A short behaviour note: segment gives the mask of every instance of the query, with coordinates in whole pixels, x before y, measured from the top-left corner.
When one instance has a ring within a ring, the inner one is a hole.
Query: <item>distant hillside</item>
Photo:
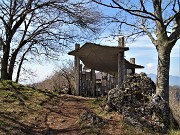
[[[170,86],[176,86],[174,85],[179,86],[180,86],[180,77],[176,76],[174,76],[170,75],[170,81],[169,79]],[[156,81],[156,75],[154,74],[147,74],[147,76],[151,78],[155,83]]]

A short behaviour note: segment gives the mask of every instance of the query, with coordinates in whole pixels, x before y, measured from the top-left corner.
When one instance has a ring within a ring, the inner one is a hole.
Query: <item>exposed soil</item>
[[[42,115],[38,118],[36,118],[36,122],[32,123],[34,124],[34,130],[32,133],[36,134],[51,135],[75,135],[86,134],[90,134],[89,130],[88,133],[80,127],[79,120],[79,116],[85,111],[89,110],[93,110],[95,108],[89,106],[89,103],[92,99],[89,98],[77,97],[69,95],[62,95],[58,98],[56,97],[45,103],[43,105],[47,110],[48,111],[42,113]],[[113,134],[111,135],[123,133],[119,123],[120,116],[116,114],[113,114],[108,121],[108,129],[107,131],[106,127],[102,128],[103,132],[103,134]],[[90,131],[92,132],[91,134],[97,134],[101,132],[95,133],[94,132],[94,131]]]
[[[43,104],[43,107],[46,108],[46,111],[42,113],[42,115],[38,118],[37,118],[35,123],[34,124],[36,133],[38,133],[48,135],[68,135],[73,134],[75,135],[80,133],[80,130],[78,122],[78,117],[80,114],[82,112],[87,109],[86,105],[85,105],[87,100],[84,98],[80,97],[76,97],[68,95],[61,95],[60,97],[56,97],[47,102]]]

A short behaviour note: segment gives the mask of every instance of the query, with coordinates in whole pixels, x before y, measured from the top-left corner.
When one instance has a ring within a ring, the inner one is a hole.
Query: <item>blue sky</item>
[[[136,58],[136,64],[142,65],[146,68],[142,69],[136,70],[136,72],[144,72],[148,74],[151,73],[156,74],[157,68],[157,54],[156,50],[154,46],[151,42],[149,38],[146,36],[145,36],[138,38],[136,41],[130,44],[126,42],[126,46],[129,47],[129,52],[128,50],[125,54],[125,58],[128,60],[131,58]],[[72,56],[69,56],[65,53],[60,56],[60,60],[58,63],[54,64],[55,63],[49,63],[49,62],[42,65],[34,65],[33,67],[30,65],[25,65],[28,67],[32,67],[32,72],[33,70],[36,74],[38,76],[30,79],[36,82],[43,80],[47,77],[53,74],[53,72],[56,68],[56,64],[61,65],[61,63],[65,60],[70,59],[74,60]],[[177,76],[179,76],[180,78],[180,39],[176,44],[172,50],[171,55],[170,75]],[[92,42],[94,42],[98,44],[107,45],[117,46],[118,45],[117,38],[113,39],[109,37],[107,38],[102,38]],[[117,13],[115,12],[119,10],[113,10],[109,8],[101,7],[103,13],[107,15],[111,15]],[[107,27],[106,27],[101,35],[101,37],[105,37],[109,35],[107,34],[110,34],[112,27],[116,26],[115,25],[111,25]],[[81,43],[82,46],[85,43]]]

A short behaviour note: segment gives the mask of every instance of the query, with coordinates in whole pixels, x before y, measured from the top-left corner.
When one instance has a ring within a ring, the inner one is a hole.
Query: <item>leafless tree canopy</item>
[[[4,79],[12,79],[12,75],[17,61],[18,57],[19,56],[24,58],[19,60],[19,62],[24,60],[26,54],[30,54],[35,55],[43,55],[51,58],[55,58],[54,52],[60,52],[64,46],[68,46],[70,42],[74,42],[77,41],[77,37],[80,41],[84,36],[84,38],[91,33],[95,33],[99,31],[99,24],[101,16],[101,13],[96,10],[98,8],[93,8],[93,5],[86,1],[80,0],[76,1],[72,0],[0,0],[0,39],[2,51],[3,52],[1,70],[2,72],[1,77]]]
[[[165,32],[163,33],[169,36],[171,42],[173,42],[178,39],[180,38],[179,30],[180,20],[180,11],[179,13],[180,5],[180,1],[178,0],[164,0],[166,1],[158,0],[106,0],[91,0],[101,5],[111,8],[113,8],[116,13],[116,14],[107,18],[112,24],[112,22],[117,23],[119,29],[118,30],[116,26],[116,35],[119,34],[125,34],[128,36],[138,37],[143,35],[147,35],[150,37],[154,44],[156,44],[155,40],[157,40],[160,35],[158,32]],[[158,26],[160,26],[164,29],[158,29]]]

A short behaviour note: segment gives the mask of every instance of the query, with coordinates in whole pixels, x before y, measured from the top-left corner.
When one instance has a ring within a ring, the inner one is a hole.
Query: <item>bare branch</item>
[[[142,30],[143,29],[145,33],[146,31],[146,33],[151,40],[153,44],[157,47],[157,43],[153,36],[152,35],[143,24],[142,26]]]
[[[180,40],[180,10],[176,15],[175,20],[174,27],[172,32],[170,36],[169,37],[170,41],[173,42],[178,40],[179,38]]]
[[[144,11],[138,10],[136,10],[125,8],[119,4],[119,3],[114,0],[112,0],[113,3],[117,5],[118,6],[114,6],[110,4],[111,5],[105,4],[96,0],[91,0],[94,2],[107,7],[119,9],[123,10],[132,15],[139,17],[150,19],[155,21],[156,20],[160,22],[161,23],[163,23],[162,20],[150,12],[147,12],[147,10],[142,10]]]
[[[144,12],[148,12],[147,11],[144,5],[144,0],[140,0],[140,2]]]

